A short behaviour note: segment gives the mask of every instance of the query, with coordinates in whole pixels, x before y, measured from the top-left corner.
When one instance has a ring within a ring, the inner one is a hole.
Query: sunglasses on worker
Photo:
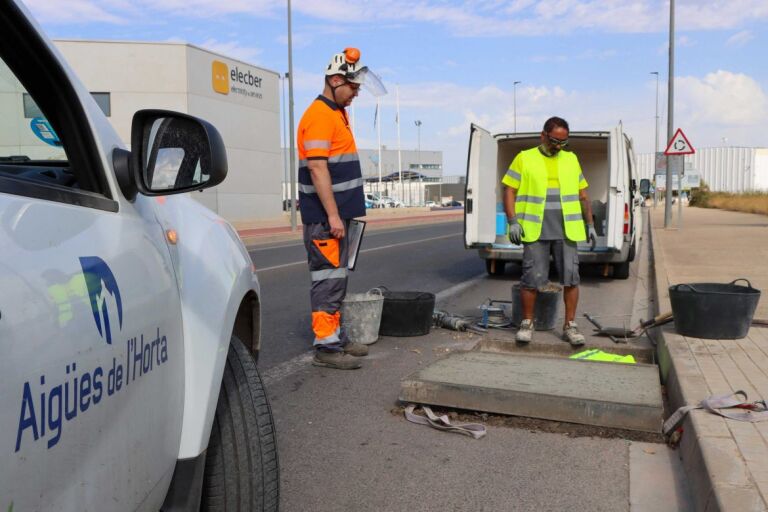
[[[567,147],[569,143],[569,139],[568,138],[564,139],[558,139],[551,136],[547,135],[547,137],[549,141],[553,146],[557,146],[561,148]]]

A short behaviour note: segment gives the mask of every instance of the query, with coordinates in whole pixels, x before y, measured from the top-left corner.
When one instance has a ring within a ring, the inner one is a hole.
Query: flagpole
[[[404,196],[402,176],[402,167],[401,150],[400,127],[399,119],[400,113],[399,90],[399,85],[396,85],[396,97],[397,111],[396,115],[397,137],[398,159],[398,167],[399,181],[400,195],[399,200],[404,202]]]
[[[381,135],[381,124],[378,120],[379,103],[379,99],[377,96],[376,111],[376,115],[375,120],[377,129],[378,151],[378,163],[379,185],[379,197],[382,197],[382,191],[381,193],[382,185],[382,164]]]

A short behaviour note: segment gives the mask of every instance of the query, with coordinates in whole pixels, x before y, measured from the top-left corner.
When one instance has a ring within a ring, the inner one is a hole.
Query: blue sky
[[[400,89],[402,148],[416,149],[417,135],[414,120],[421,120],[421,149],[443,150],[445,174],[464,174],[470,123],[474,122],[495,133],[513,131],[513,81],[520,81],[516,89],[517,131],[539,131],[545,119],[556,114],[569,120],[572,130],[605,130],[622,121],[639,152],[653,151],[656,80],[650,71],[660,71],[660,145],[666,142],[666,102],[668,2],[653,0],[460,1],[440,0],[296,0],[292,2],[296,123],[307,104],[322,90],[322,70],[332,54],[350,45],[362,49],[362,60],[383,78],[391,93],[381,99],[382,144],[394,149],[397,144],[395,120],[395,83]],[[762,121],[768,117],[768,30],[768,0],[676,0],[675,126],[683,128],[694,147],[723,146],[768,146],[768,135]],[[267,0],[28,0],[24,1],[52,38],[184,41],[279,72],[287,71],[287,28],[286,3]],[[376,148],[372,97],[362,92],[355,106],[356,132],[360,148]]]

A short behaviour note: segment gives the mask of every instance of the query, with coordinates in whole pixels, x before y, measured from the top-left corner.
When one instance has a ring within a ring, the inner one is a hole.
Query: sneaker
[[[531,342],[533,333],[533,321],[529,319],[524,319],[521,323],[519,329],[516,334],[515,338],[517,342],[523,343],[527,343]]]
[[[344,353],[348,354],[355,357],[360,357],[367,356],[369,352],[367,345],[361,343],[349,341],[348,343],[343,346]]]
[[[585,337],[579,331],[576,322],[572,321],[566,324],[563,331],[563,339],[568,342],[573,346],[579,346],[584,345],[585,341]]]
[[[353,356],[341,351],[333,351],[335,352],[316,350],[312,363],[313,365],[323,367],[345,370],[351,370],[360,368],[363,365]]]

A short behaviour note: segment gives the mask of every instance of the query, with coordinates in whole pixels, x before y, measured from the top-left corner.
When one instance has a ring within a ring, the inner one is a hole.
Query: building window
[[[27,93],[23,93],[23,102],[24,116],[26,119],[30,119],[40,117],[44,117],[41,111],[31,96]]]
[[[107,117],[111,117],[111,100],[110,93],[106,92],[92,92],[91,94],[92,96],[103,112]]]
[[[40,117],[45,117],[31,96],[27,93],[23,93],[23,102],[24,116],[26,119],[30,119]],[[110,93],[100,92],[90,93],[107,118],[111,116],[111,102]]]

